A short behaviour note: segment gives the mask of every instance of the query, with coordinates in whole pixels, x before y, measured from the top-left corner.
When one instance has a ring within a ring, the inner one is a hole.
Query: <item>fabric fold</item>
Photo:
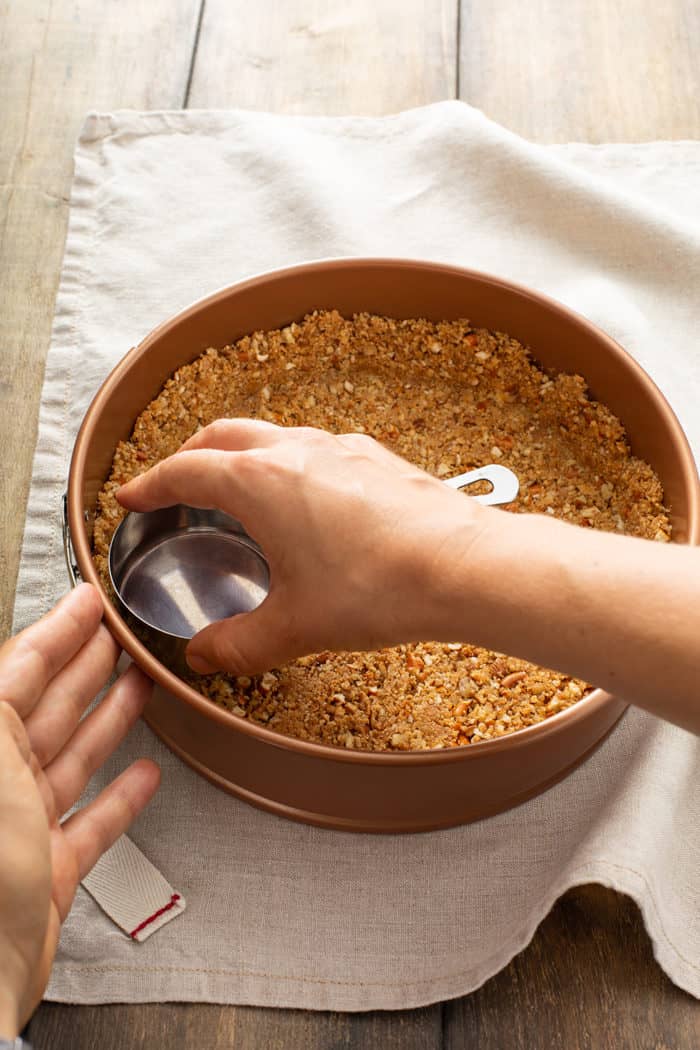
[[[700,445],[700,351],[697,346],[700,307],[693,292],[700,276],[700,142],[541,146],[520,139],[462,103],[446,102],[385,118],[314,118],[222,111],[90,114],[78,143],[68,236],[45,381],[15,610],[16,629],[45,612],[67,586],[61,550],[59,511],[73,440],[91,397],[114,364],[156,324],[205,294],[255,272],[315,258],[356,254],[426,258],[484,270],[540,289],[583,313],[621,342],[656,380],[677,413],[697,454]],[[595,754],[560,784],[514,810],[467,827],[415,836],[360,836],[292,824],[224,795],[184,766],[141,723],[89,789],[86,798],[140,754],[155,758],[162,766],[162,789],[130,833],[135,846],[187,896],[188,909],[139,946],[116,929],[90,894],[81,889],[66,927],[47,996],[72,1003],[184,1000],[343,1010],[409,1008],[470,992],[524,948],[557,897],[572,885],[595,880],[631,895],[640,906],[659,963],[678,985],[700,997],[700,741],[631,708]],[[163,908],[175,892],[166,882],[152,910]]]

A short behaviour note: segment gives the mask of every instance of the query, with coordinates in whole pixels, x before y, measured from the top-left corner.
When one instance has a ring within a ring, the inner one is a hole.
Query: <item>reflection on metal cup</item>
[[[178,674],[186,671],[184,652],[190,638],[210,623],[252,610],[263,601],[269,591],[269,569],[262,551],[237,520],[218,510],[203,510],[180,505],[145,513],[130,512],[115,531],[109,550],[109,573],[120,611],[134,631],[155,655]]]

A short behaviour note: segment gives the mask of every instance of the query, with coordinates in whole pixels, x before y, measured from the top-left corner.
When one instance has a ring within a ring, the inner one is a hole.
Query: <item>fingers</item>
[[[118,501],[129,510],[148,511],[182,502],[198,507],[219,507],[237,516],[237,504],[246,505],[245,495],[251,493],[250,475],[246,472],[261,461],[255,454],[281,445],[280,457],[269,457],[267,462],[271,464],[281,457],[281,450],[300,449],[310,444],[317,448],[325,442],[337,448],[337,439],[321,430],[305,427],[284,428],[264,421],[251,419],[222,419],[201,430],[186,442],[177,453],[126,484],[117,493]]]
[[[85,711],[104,685],[115,667],[120,649],[105,626],[100,624],[96,632],[73,658],[49,684],[42,697],[26,720],[25,725],[32,749],[41,767],[46,766],[59,752],[72,735]]]
[[[43,770],[54,797],[56,812],[59,816],[66,812],[79,798],[91,777],[110,756],[127,734],[140,715],[151,693],[152,684],[140,670],[133,665],[115,684],[100,705],[84,719],[57,757]]]
[[[128,828],[154,795],[160,783],[160,770],[153,761],[142,759],[134,763],[101,792],[94,801],[70,817],[62,826],[62,830],[77,860],[78,880],[84,878],[98,860]]]
[[[122,505],[131,510],[148,511],[182,502],[197,507],[218,507],[240,518],[258,487],[253,472],[264,460],[267,466],[265,477],[269,480],[272,466],[284,462],[291,468],[301,454],[305,463],[317,453],[338,456],[343,450],[359,454],[381,465],[409,473],[416,470],[372,439],[362,434],[346,434],[339,438],[313,428],[284,428],[263,421],[250,419],[224,419],[211,424],[188,440],[177,453],[123,486],[116,495]],[[279,455],[268,451],[279,445]]]
[[[7,701],[23,719],[32,711],[49,683],[95,633],[102,616],[102,603],[96,590],[90,584],[82,584],[62,599],[53,610],[33,625],[11,639],[0,650],[0,699]]]
[[[284,428],[266,421],[246,418],[218,420],[199,431],[184,443],[178,451],[180,452],[201,449],[216,449],[230,451],[243,451],[253,448],[268,447],[280,440],[281,436],[291,432],[290,428]]]
[[[206,674],[221,670],[234,674],[256,674],[277,666],[300,654],[303,648],[295,644],[286,624],[275,613],[275,604],[272,598],[267,598],[256,610],[214,623],[194,636],[187,649],[186,657],[189,664],[196,672]]]
[[[206,449],[216,449],[224,451],[246,451],[258,448],[269,448],[279,443],[304,442],[314,441],[327,443],[327,447],[332,448],[338,440],[347,447],[377,461],[396,466],[406,463],[370,436],[360,433],[350,433],[336,436],[312,427],[283,427],[262,420],[247,418],[222,418],[199,431],[182,445],[178,452]]]
[[[182,503],[201,508],[217,507],[236,515],[235,507],[240,494],[240,470],[243,466],[240,454],[210,449],[179,452],[164,460],[149,471],[129,482],[118,491],[117,498],[122,505],[130,510],[147,511]]]

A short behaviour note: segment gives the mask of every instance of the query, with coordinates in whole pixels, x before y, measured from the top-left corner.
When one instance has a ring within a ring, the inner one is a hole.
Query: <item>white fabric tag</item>
[[[175,890],[127,836],[123,835],[102,857],[88,875],[82,880],[82,884],[106,914],[132,939],[138,942],[143,941],[186,909],[185,898]]]

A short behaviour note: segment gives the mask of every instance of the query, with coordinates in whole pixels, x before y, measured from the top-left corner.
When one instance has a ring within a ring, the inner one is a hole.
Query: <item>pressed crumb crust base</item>
[[[110,590],[107,557],[111,536],[125,513],[114,498],[117,487],[177,450],[190,435],[220,417],[258,417],[286,426],[311,425],[337,433],[362,431],[434,475],[444,478],[493,461],[509,466],[520,478],[520,494],[509,511],[547,513],[579,525],[668,542],[671,529],[660,482],[650,466],[631,455],[622,424],[605,406],[590,399],[582,377],[543,371],[519,342],[505,334],[472,328],[467,321],[396,320],[364,314],[346,320],[334,311],[319,311],[279,331],[254,333],[223,349],[211,349],[177,371],[136,421],[131,438],[116,448],[112,471],[100,494],[94,528],[94,559],[105,586]],[[424,642],[367,653],[316,653],[258,677],[190,676],[190,685],[239,716],[300,739],[365,750],[409,750],[469,745],[534,724],[576,703],[590,688],[582,681],[468,644]]]

